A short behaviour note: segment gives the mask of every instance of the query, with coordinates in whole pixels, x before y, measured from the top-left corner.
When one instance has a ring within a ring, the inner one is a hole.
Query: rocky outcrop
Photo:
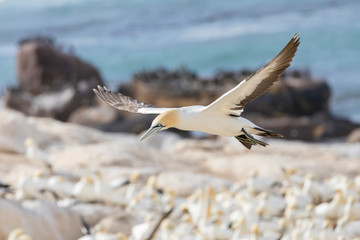
[[[1,224],[0,231],[0,239],[7,239],[8,234],[15,229],[20,228],[33,239],[52,239],[56,240],[69,239],[77,239],[82,235],[81,230],[82,226],[79,215],[65,208],[60,208],[54,203],[46,201],[26,202],[23,204],[13,201],[0,198],[0,212],[1,210],[0,219]]]
[[[220,72],[211,78],[200,78],[194,73],[186,69],[182,68],[171,71],[162,68],[152,71],[145,71],[135,74],[131,82],[123,84],[118,90],[124,94],[140,100],[146,102],[162,107],[177,107],[191,105],[206,105],[210,103],[227,91],[235,86],[244,79],[253,73],[247,69],[241,72]],[[283,75],[280,80],[265,93],[257,99],[246,106],[246,112],[255,112],[272,117],[279,116],[299,116],[310,115],[320,112],[328,112],[328,108],[330,93],[330,89],[326,82],[320,79],[313,79],[307,71],[294,71]]]
[[[21,89],[31,94],[36,95],[43,93],[56,91],[67,84],[80,84],[79,88],[83,87],[84,81],[94,84],[102,84],[102,80],[99,73],[96,68],[85,62],[72,54],[64,52],[61,47],[56,45],[52,39],[36,37],[25,39],[20,42],[19,49],[17,56],[17,72],[19,84]]]
[[[349,135],[347,139],[347,141],[351,143],[360,142],[360,128],[356,128],[358,129],[353,130]]]
[[[216,75],[214,79],[200,78],[194,73],[184,68],[175,69],[173,72],[162,68],[151,71],[143,71],[134,75],[131,81],[120,86],[119,91],[134,98],[162,107],[178,107],[192,105],[206,105],[219,96],[227,90],[232,88],[236,83],[236,79],[226,78],[218,79]]]
[[[292,116],[298,117],[303,116],[309,116],[320,113],[329,113],[329,101],[331,93],[328,85],[324,80],[312,78],[308,72],[303,72],[295,71],[293,72],[288,72],[281,77],[280,81],[276,82],[271,88],[262,95],[246,106],[245,114],[254,112],[271,117]]]
[[[48,147],[51,142],[67,142],[68,144],[81,143],[89,143],[100,140],[105,141],[107,140],[101,138],[102,134],[100,131],[73,124],[62,125],[61,122],[46,118],[37,119],[32,117],[28,117],[21,113],[20,112],[6,109],[0,109],[0,117],[1,121],[0,128],[0,151],[5,152],[24,153],[25,149],[24,142],[27,137],[31,137],[43,148]],[[67,140],[61,138],[63,137]]]
[[[14,109],[19,110],[29,115],[52,117],[61,120],[65,121],[74,110],[82,106],[88,106],[94,103],[94,96],[92,89],[99,84],[104,84],[99,73],[94,67],[75,56],[69,53],[64,52],[60,47],[56,45],[52,39],[39,37],[22,40],[20,43],[17,58],[17,71],[19,86],[15,88],[8,89],[5,99],[7,106]]]
[[[359,126],[359,125],[345,119],[334,117],[328,114],[324,113],[318,113],[310,116],[292,117],[287,116],[272,118],[265,117],[257,115],[247,115],[247,117],[255,123],[267,129],[270,129],[278,133],[280,133],[287,139],[298,139],[306,141],[315,141],[328,140],[332,138],[344,137],[350,134],[353,130]]]

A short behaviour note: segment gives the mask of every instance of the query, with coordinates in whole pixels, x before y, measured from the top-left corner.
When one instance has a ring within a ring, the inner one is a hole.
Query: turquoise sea
[[[333,94],[331,108],[335,114],[351,118],[360,123],[360,0],[312,0],[294,1],[276,0],[272,1],[260,0],[138,0],[119,1],[115,0],[0,0],[0,93],[7,85],[16,85],[16,59],[17,43],[21,38],[35,34],[42,34],[52,36],[67,49],[73,49],[77,55],[98,67],[107,83],[113,86],[124,81],[128,81],[134,72],[164,66],[171,69],[180,66],[186,66],[203,76],[207,76],[221,69],[236,70],[259,67],[276,55],[279,51],[295,33],[300,33],[302,42],[291,67],[311,70],[313,76],[326,79],[332,87]]]

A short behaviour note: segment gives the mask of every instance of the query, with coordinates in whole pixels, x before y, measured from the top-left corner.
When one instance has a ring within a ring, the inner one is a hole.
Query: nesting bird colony
[[[81,239],[110,240],[114,239],[145,240],[151,239],[166,240],[207,239],[211,240],[220,239],[228,239],[235,240],[239,239],[293,240],[302,239],[323,240],[360,239],[360,175],[354,178],[338,175],[322,180],[310,175],[303,176],[297,173],[295,169],[283,169],[283,177],[280,182],[270,178],[260,177],[255,173],[248,177],[247,181],[242,184],[238,183],[219,189],[215,189],[211,186],[204,186],[186,198],[176,196],[175,192],[165,189],[160,189],[157,185],[157,176],[150,176],[145,183],[139,180],[141,176],[138,172],[134,172],[129,178],[118,178],[111,181],[104,181],[101,172],[91,172],[82,176],[76,181],[56,174],[52,171],[51,164],[45,153],[40,150],[32,140],[27,140],[27,157],[42,169],[33,176],[25,176],[20,179],[12,194],[5,191],[1,195],[19,200],[26,199],[46,199],[57,202],[58,206],[70,208],[80,202],[97,203],[119,206],[139,219],[139,223],[133,226],[129,236],[121,232],[116,234],[104,232],[100,227],[90,227],[83,221],[85,232]],[[8,240],[27,240],[32,239],[20,229],[15,229],[9,235]]]

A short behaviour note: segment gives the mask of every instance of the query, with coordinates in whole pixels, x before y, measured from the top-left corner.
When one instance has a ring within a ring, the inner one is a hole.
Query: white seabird
[[[32,240],[32,238],[24,232],[24,230],[20,228],[15,228],[17,229],[12,230],[9,234],[7,239],[10,240]]]
[[[120,93],[116,94],[105,87],[98,86],[98,89],[94,89],[95,94],[106,103],[118,109],[136,113],[149,114],[159,114],[153,121],[151,126],[147,132],[139,139],[142,140],[155,133],[173,127],[181,130],[192,131],[200,131],[215,135],[234,137],[249,149],[254,145],[259,144],[263,146],[269,145],[256,139],[250,134],[269,137],[282,137],[282,135],[262,128],[256,125],[247,119],[240,116],[246,104],[254,100],[262,94],[274,83],[290,64],[295,54],[300,43],[300,39],[297,33],[288,43],[278,55],[267,64],[249,77],[242,81],[235,87],[207,106],[190,106],[178,108],[156,108],[149,104],[144,103],[131,98]]]
[[[52,165],[49,157],[47,153],[40,149],[33,138],[27,138],[24,142],[24,143],[26,147],[26,156],[31,162],[39,167],[40,167],[47,170],[47,171],[51,173],[52,171]]]

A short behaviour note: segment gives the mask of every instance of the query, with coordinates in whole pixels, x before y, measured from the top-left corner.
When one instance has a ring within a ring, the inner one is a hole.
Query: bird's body
[[[28,138],[25,140],[26,152],[26,157],[35,165],[49,172],[52,172],[52,165],[49,156],[42,150],[38,147],[34,139],[30,138]]]
[[[72,195],[77,199],[84,202],[93,202],[97,201],[98,198],[95,185],[95,181],[93,177],[89,176],[83,176],[80,180],[80,181],[75,184],[72,190]]]
[[[242,117],[223,116],[219,114],[207,110],[206,106],[190,106],[186,107],[182,107],[175,110],[168,110],[177,112],[173,113],[177,115],[177,121],[175,127],[182,130],[189,131],[198,131],[205,132],[209,134],[217,135],[222,136],[233,137],[241,134],[241,129],[245,128],[249,134],[255,134],[259,132],[259,131],[255,129],[257,126],[250,121]],[[213,123],[216,122],[216,124]]]
[[[154,120],[149,130],[143,136],[141,140],[159,131],[174,128],[187,131],[201,131],[210,134],[231,137],[236,137],[243,145],[249,149],[254,145],[259,144],[265,147],[267,144],[254,138],[251,134],[269,137],[281,137],[282,135],[262,128],[256,125],[247,119],[242,117],[241,114],[246,104],[252,101],[262,94],[274,83],[290,64],[300,43],[298,35],[295,35],[277,56],[262,68],[224,94],[212,103],[206,106],[190,106],[178,108],[158,108],[154,107],[149,104],[143,103],[124,95],[115,93],[104,87],[98,86],[98,89],[93,89],[97,96],[105,102],[118,109],[133,112],[145,114],[159,114]]]
[[[15,228],[17,229],[12,230],[9,234],[7,239],[10,240],[32,240],[32,238],[28,235],[25,233],[24,233],[23,229],[19,228]]]

